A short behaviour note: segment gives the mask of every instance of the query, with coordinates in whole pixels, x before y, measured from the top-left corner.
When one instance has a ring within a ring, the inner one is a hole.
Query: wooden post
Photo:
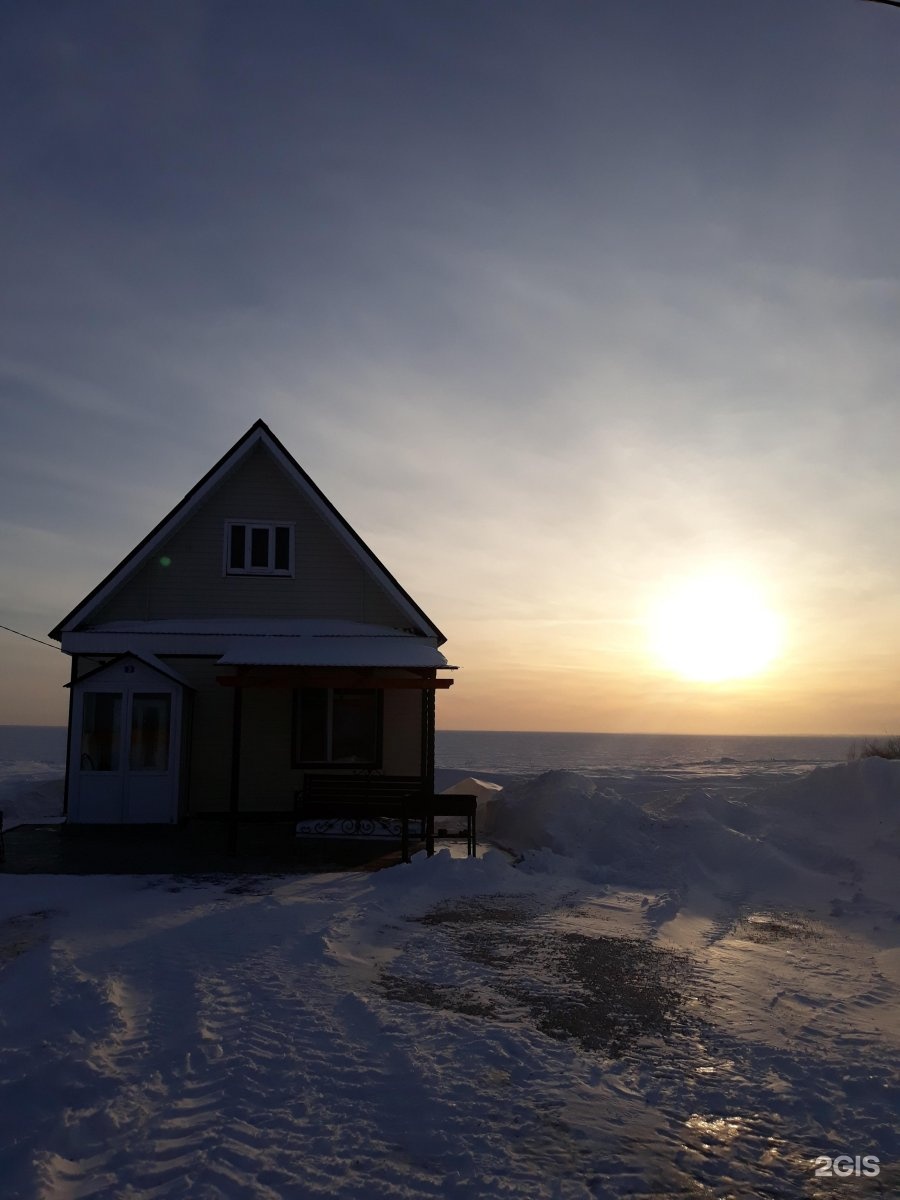
[[[237,852],[240,779],[240,750],[242,719],[242,707],[243,687],[237,685],[233,691],[233,705],[229,815],[227,839],[227,853],[235,856]]]
[[[77,681],[78,655],[73,655],[71,661],[68,704],[68,722],[63,803],[63,814],[68,820],[70,779],[71,771],[74,701],[75,686]]]
[[[426,727],[425,734],[425,769],[424,773],[430,801],[426,823],[426,852],[429,857],[434,855],[434,754],[435,732],[435,692],[429,689],[423,692],[423,719]]]

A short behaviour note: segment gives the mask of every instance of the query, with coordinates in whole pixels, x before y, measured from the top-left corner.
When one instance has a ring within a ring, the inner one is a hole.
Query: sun
[[[718,573],[699,576],[678,585],[659,602],[650,619],[650,640],[655,655],[665,666],[685,679],[698,682],[719,682],[750,677],[763,672],[778,656],[782,641],[782,622],[755,585],[736,575]]]

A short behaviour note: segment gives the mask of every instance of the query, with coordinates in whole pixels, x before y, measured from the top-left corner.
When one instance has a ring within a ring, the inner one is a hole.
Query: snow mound
[[[427,904],[448,898],[471,896],[504,891],[521,891],[522,878],[514,868],[508,855],[499,850],[489,850],[480,857],[455,857],[448,848],[441,848],[429,859],[425,851],[413,855],[410,863],[396,865],[390,869],[377,872],[373,880],[373,889],[377,899],[389,904],[398,899],[404,903]]]
[[[576,860],[580,865],[577,873],[596,882],[620,880],[641,875],[641,863],[649,857],[657,858],[658,822],[631,800],[604,785],[576,773],[562,770],[552,771],[503,791],[494,803],[481,827],[485,836],[514,851],[525,854],[529,867],[552,874],[564,873],[563,859]]]
[[[900,840],[900,762],[872,757],[834,766],[816,768],[804,777],[766,789],[756,795],[756,803],[783,822],[789,822],[796,818],[814,822],[820,830],[839,833],[853,841]]]
[[[481,828],[484,835],[521,856],[526,869],[550,875],[572,874],[599,883],[664,886],[678,889],[694,885],[748,895],[762,889],[774,894],[792,893],[810,871],[827,877],[848,869],[861,877],[872,862],[865,849],[875,845],[895,856],[900,848],[900,763],[867,760],[814,770],[808,777],[771,787],[739,801],[705,789],[690,790],[653,812],[607,785],[571,772],[554,771],[505,790],[496,797]]]

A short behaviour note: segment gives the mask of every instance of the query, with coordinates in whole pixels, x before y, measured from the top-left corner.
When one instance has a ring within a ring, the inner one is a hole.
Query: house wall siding
[[[114,656],[89,656],[81,654],[77,656],[77,663],[75,669],[75,677],[76,681],[96,670],[101,666],[111,661]]]
[[[293,811],[294,794],[302,785],[302,771],[291,767],[291,753],[292,691],[286,688],[249,688],[244,691],[241,748],[240,807],[244,811]]]
[[[422,769],[421,738],[421,718],[422,696],[420,691],[412,689],[385,690],[383,709],[384,722],[383,767],[385,773],[391,775],[419,775]]]
[[[218,684],[215,678],[223,672],[213,659],[171,659],[171,666],[194,690],[191,707],[190,738],[187,754],[188,775],[185,799],[187,814],[227,810],[230,796],[231,742],[233,692]]]
[[[410,625],[410,617],[380,586],[266,449],[258,445],[222,482],[216,490],[167,541],[91,618],[91,625],[124,619],[146,620],[185,617],[263,617],[348,619],[402,628]],[[224,527],[227,519],[295,522],[295,577],[227,576],[223,574]]]

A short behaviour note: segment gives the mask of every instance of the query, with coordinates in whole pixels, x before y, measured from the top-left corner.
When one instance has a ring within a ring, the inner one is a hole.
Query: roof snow
[[[448,662],[442,653],[423,639],[402,636],[394,637],[380,636],[362,637],[311,636],[270,638],[250,637],[233,639],[218,662],[222,665],[359,667],[448,668]]]
[[[148,661],[151,655],[216,655],[222,665],[348,667],[385,667],[447,669],[449,665],[435,645],[435,639],[384,626],[341,620],[212,617],[140,621],[126,620],[107,623],[85,630],[62,633],[63,650],[69,653],[98,654],[132,653]]]
[[[409,631],[380,625],[333,619],[255,618],[220,617],[141,620],[122,620],[91,626],[91,632],[144,634],[157,633],[183,635],[198,634],[209,635],[224,634],[248,636],[381,637],[407,637],[413,640],[417,636]]]

